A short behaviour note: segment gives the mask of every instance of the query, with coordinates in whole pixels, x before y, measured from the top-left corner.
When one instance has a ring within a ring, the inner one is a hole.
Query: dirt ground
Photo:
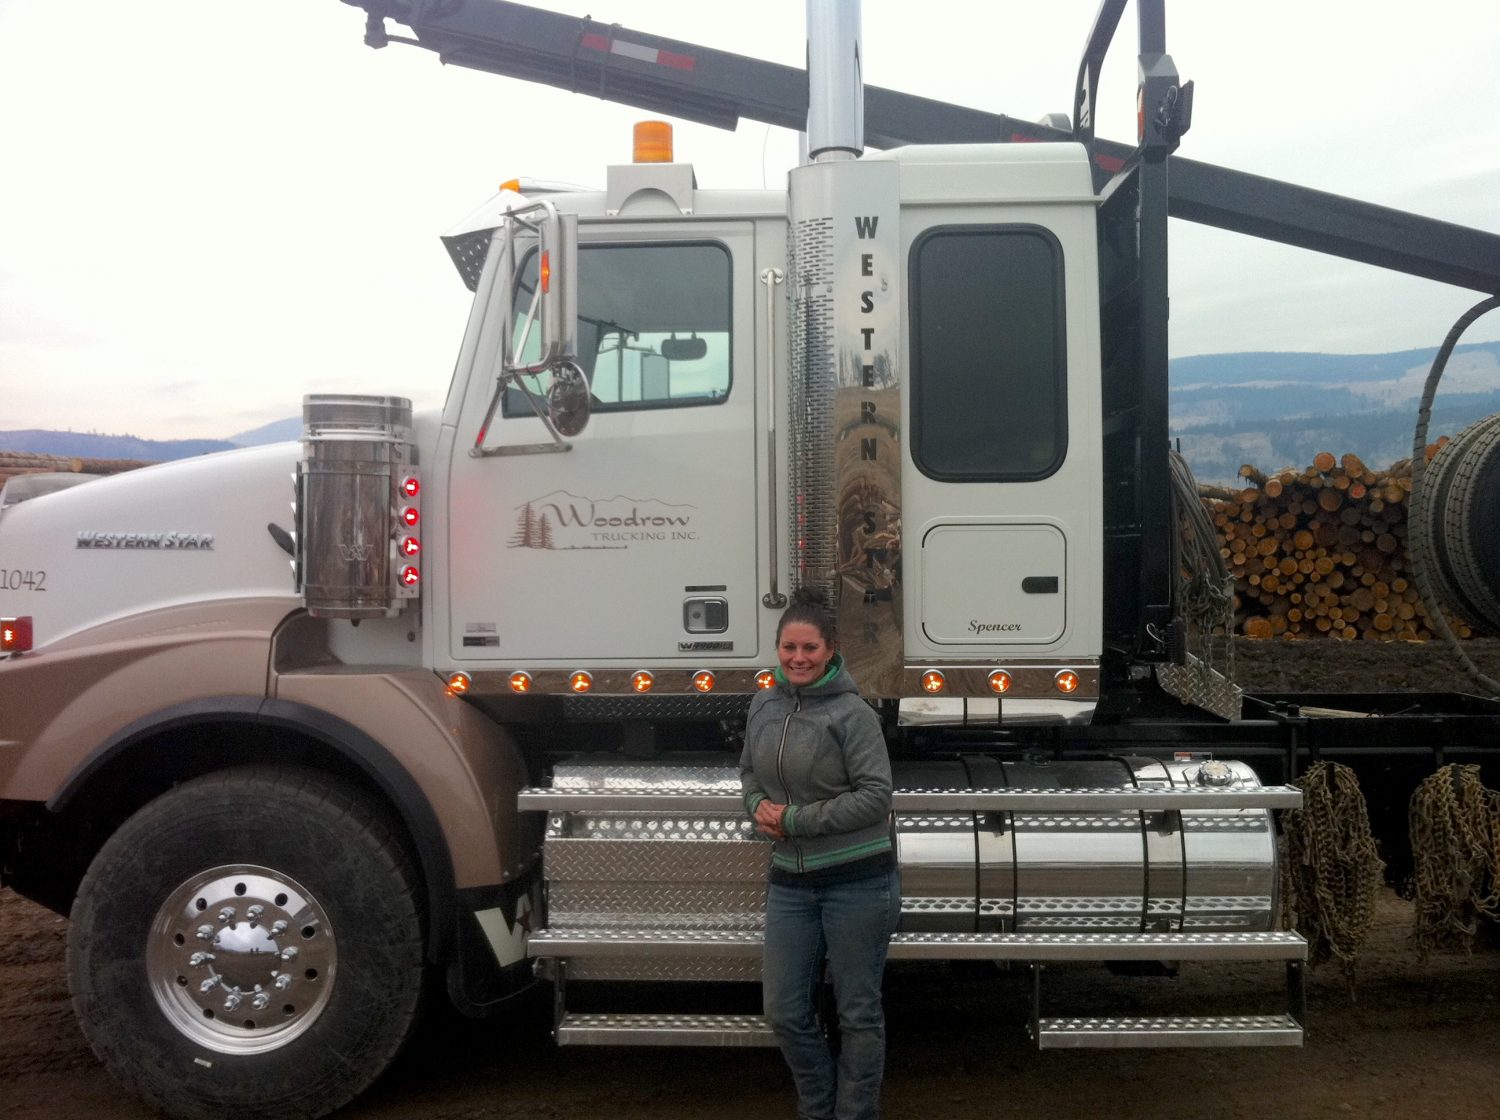
[[[1422,963],[1408,946],[1411,906],[1387,891],[1361,958],[1354,998],[1337,966],[1326,965],[1310,973],[1308,1042],[1301,1050],[1036,1051],[1024,1033],[1031,984],[1025,972],[951,966],[892,969],[888,977],[889,1059],[885,1098],[886,1120],[978,1120],[1004,1114],[1054,1120],[1091,1116],[1205,1118],[1310,1118],[1399,1114],[1419,1120],[1490,1120],[1500,1113],[1500,937],[1491,936],[1472,956],[1442,953]],[[536,998],[502,1019],[473,1022],[435,1013],[385,1077],[338,1116],[350,1120],[647,1120],[756,1120],[793,1115],[789,1081],[774,1051],[556,1048],[547,1036],[547,1005]],[[94,1116],[132,1120],[152,1114],[121,1092],[98,1065],[71,1017],[64,968],[66,921],[6,891],[0,891],[0,1116],[31,1120]],[[1221,1013],[1282,1010],[1284,981],[1278,965],[1188,966],[1177,979],[1110,978],[1095,968],[1048,972],[1045,996],[1048,1012]],[[1458,689],[1455,665],[1440,649],[1310,643],[1242,643],[1238,663],[1245,684],[1264,691],[1348,688]],[[1469,643],[1487,674],[1500,677],[1500,642]]]
[[[1354,1001],[1338,968],[1325,965],[1310,974],[1308,1043],[1300,1050],[1036,1051],[1024,1035],[1030,983],[1025,973],[947,966],[893,969],[888,977],[889,1061],[885,1098],[886,1120],[978,1120],[1004,1114],[1058,1120],[1089,1116],[1209,1118],[1307,1118],[1390,1115],[1448,1120],[1493,1120],[1500,1098],[1500,944],[1418,962],[1406,944],[1411,908],[1388,893],[1362,956]],[[555,1048],[546,1035],[545,1007],[536,999],[506,1020],[471,1022],[436,1014],[387,1074],[365,1095],[337,1115],[344,1120],[710,1120],[791,1117],[793,1098],[778,1056],[772,1051]],[[0,893],[0,1116],[44,1120],[90,1116],[135,1120],[152,1114],[118,1089],[95,1061],[72,1019],[63,972],[65,921],[7,891]],[[1080,1010],[1083,998],[1107,995],[1121,1013],[1276,1011],[1282,1009],[1282,976],[1278,966],[1255,964],[1216,970],[1186,967],[1177,980],[1108,978],[1095,969],[1048,974],[1044,995],[1049,1011]]]

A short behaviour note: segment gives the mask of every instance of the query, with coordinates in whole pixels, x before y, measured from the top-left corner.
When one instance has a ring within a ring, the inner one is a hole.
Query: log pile
[[[79,458],[27,452],[0,451],[0,485],[13,476],[36,473],[77,473],[103,475],[119,473],[148,465],[145,461]]]
[[[1412,487],[1409,459],[1381,471],[1371,470],[1356,455],[1321,452],[1307,470],[1288,468],[1269,475],[1247,464],[1239,472],[1245,488],[1199,487],[1218,534],[1223,558],[1236,583],[1235,631],[1251,638],[1331,638],[1347,640],[1426,640],[1434,635],[1415,583],[1406,549],[1407,517]],[[1456,635],[1468,638],[1471,629],[1459,620],[1449,620]],[[1427,448],[1428,461],[1446,441],[1445,437]]]

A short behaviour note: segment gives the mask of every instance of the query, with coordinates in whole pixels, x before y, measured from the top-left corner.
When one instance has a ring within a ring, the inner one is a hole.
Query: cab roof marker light
[[[0,654],[22,653],[30,651],[33,646],[33,621],[31,616],[12,617],[0,618]]]
[[[648,120],[635,123],[633,130],[633,163],[673,163],[673,139],[671,123],[659,120]]]

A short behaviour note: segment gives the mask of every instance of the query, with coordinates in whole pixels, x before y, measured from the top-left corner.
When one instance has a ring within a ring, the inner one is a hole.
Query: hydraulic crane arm
[[[366,44],[379,48],[394,40],[431,49],[446,63],[536,82],[729,130],[745,118],[798,130],[805,126],[808,97],[806,71],[578,17],[559,14],[501,0],[344,0],[367,11]],[[1167,205],[1172,216],[1488,293],[1500,293],[1500,235],[1191,160],[1171,156]],[[904,144],[1071,140],[1071,133],[1001,115],[872,86],[865,88],[865,139],[871,147],[888,148]],[[1106,171],[1116,170],[1135,153],[1128,146],[1095,140],[1094,157]],[[387,33],[386,18],[410,27],[415,39]]]

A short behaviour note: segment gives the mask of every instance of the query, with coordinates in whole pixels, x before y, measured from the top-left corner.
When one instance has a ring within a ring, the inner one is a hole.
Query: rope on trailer
[[[1373,923],[1377,895],[1383,883],[1384,867],[1371,832],[1366,803],[1354,770],[1340,763],[1318,762],[1294,783],[1303,790],[1303,807],[1283,814],[1284,862],[1283,924],[1302,933],[1308,941],[1311,962],[1316,965],[1333,958],[1340,962],[1352,990],[1356,957]]]
[[[1415,871],[1415,920],[1412,939],[1424,960],[1433,949],[1455,947],[1470,951],[1482,917],[1500,921],[1500,794],[1483,786],[1478,764],[1448,764],[1424,780],[1414,792],[1408,812]]]

